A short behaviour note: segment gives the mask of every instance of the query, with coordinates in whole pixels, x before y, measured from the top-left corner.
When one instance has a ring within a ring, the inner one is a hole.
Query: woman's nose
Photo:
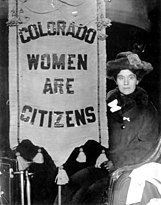
[[[128,78],[124,78],[124,85],[128,85],[129,83],[129,82]]]

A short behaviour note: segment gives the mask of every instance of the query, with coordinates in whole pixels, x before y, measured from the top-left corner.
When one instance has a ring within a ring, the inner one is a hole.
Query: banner
[[[28,0],[26,1],[10,0],[9,5],[10,12],[9,17],[9,84],[10,106],[10,144],[12,148],[24,139],[30,139],[34,144],[45,148],[58,166],[64,163],[74,148],[83,144],[89,139],[93,139],[108,147],[108,134],[106,110],[106,49],[105,40],[98,39],[98,34],[104,36],[105,29],[101,30],[102,34],[98,33],[99,20],[104,14],[104,1],[85,0],[69,1],[54,0],[50,1],[37,0],[33,1]]]

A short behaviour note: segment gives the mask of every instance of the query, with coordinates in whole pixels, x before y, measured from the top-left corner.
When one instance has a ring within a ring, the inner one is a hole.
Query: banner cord
[[[97,72],[98,73],[97,80],[98,84],[97,89],[97,93],[98,109],[98,126],[99,138],[99,142],[101,145],[101,129],[100,114],[100,61],[99,46],[100,46],[99,44],[99,40],[97,37],[97,59],[98,63]],[[99,6],[100,2],[99,1],[101,0],[97,0],[97,23],[99,20]],[[97,26],[97,31],[98,29],[98,24]]]
[[[17,141],[19,145],[20,141],[20,137],[19,135],[20,135],[19,131],[20,125],[20,118],[19,120],[20,112],[20,99],[19,84],[19,43],[18,30],[18,26],[19,26],[17,23],[16,28],[16,51],[17,57],[16,55],[17,61]],[[16,15],[18,18],[18,0],[16,0]]]

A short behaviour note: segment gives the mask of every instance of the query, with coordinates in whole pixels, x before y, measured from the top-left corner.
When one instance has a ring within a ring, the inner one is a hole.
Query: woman
[[[144,76],[153,70],[153,68],[151,64],[144,61],[141,61],[138,55],[134,53],[127,51],[129,52],[122,52],[117,55],[115,60],[112,60],[107,63],[107,77],[114,80],[118,86],[114,90],[110,91],[107,95],[107,111],[109,134],[109,158],[113,163],[115,168],[124,166],[125,165],[130,165],[142,162],[143,161],[150,156],[158,142],[159,136],[159,120],[157,111],[151,101],[149,100],[148,95],[145,90],[139,87],[138,85]]]
[[[159,136],[159,121],[157,112],[152,103],[149,101],[147,93],[141,88],[138,85],[144,75],[153,70],[151,64],[140,60],[137,54],[130,52],[124,52],[118,54],[115,60],[109,61],[107,64],[107,76],[115,80],[118,87],[107,94],[107,111],[109,134],[109,148],[102,147],[98,142],[89,141],[82,146],[83,149],[87,157],[87,163],[80,163],[76,162],[79,148],[75,149],[71,154],[64,167],[70,176],[70,180],[68,184],[62,188],[62,204],[67,205],[67,204],[74,205],[93,204],[91,205],[105,204],[106,200],[107,200],[110,172],[122,166],[138,163],[145,160],[153,151],[158,142]],[[101,164],[100,168],[95,166],[96,161],[103,148],[108,159]]]

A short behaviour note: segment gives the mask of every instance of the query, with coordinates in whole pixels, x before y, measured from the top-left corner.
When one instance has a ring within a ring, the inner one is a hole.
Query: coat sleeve
[[[157,146],[159,138],[160,138],[159,131],[159,119],[158,114],[156,110],[151,103],[147,108],[143,110],[140,119],[138,119],[138,124],[139,124],[137,132],[135,132],[136,136],[123,151],[121,159],[123,159],[118,163],[121,165],[130,165],[142,162],[150,156],[155,149],[156,145]]]

